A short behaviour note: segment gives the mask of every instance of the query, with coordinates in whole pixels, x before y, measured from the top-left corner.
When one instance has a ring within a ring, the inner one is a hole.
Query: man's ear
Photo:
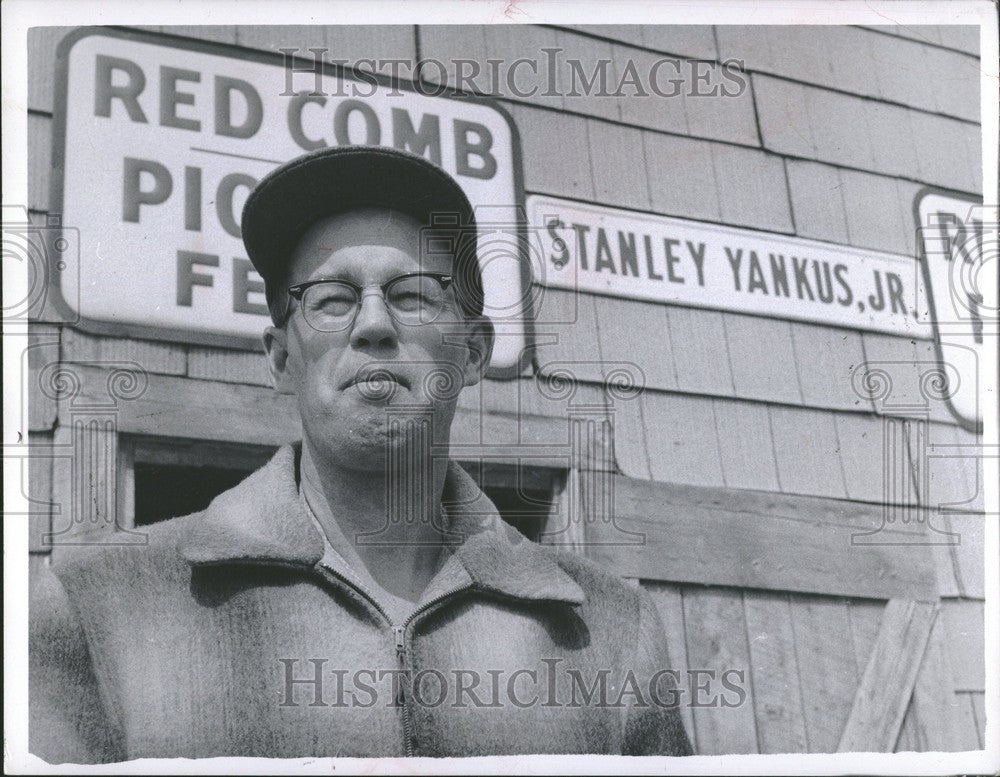
[[[288,366],[289,356],[287,331],[282,327],[269,326],[265,330],[262,338],[269,371],[272,379],[272,384],[276,391],[283,394],[294,394],[295,390],[293,377],[289,371]]]
[[[485,316],[479,316],[468,321],[469,330],[466,341],[467,353],[466,363],[463,370],[464,386],[470,386],[475,385],[484,377],[490,362],[495,339],[495,332],[491,319]]]

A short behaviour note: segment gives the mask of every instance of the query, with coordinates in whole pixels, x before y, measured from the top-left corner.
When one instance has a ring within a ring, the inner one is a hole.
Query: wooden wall
[[[747,700],[735,708],[684,708],[697,752],[829,752],[844,746],[888,750],[969,749],[983,746],[983,521],[981,515],[936,516],[940,503],[981,504],[981,473],[974,458],[923,459],[927,453],[895,418],[892,402],[857,395],[850,379],[859,365],[893,363],[894,398],[916,397],[920,363],[934,362],[929,343],[836,328],[547,290],[537,310],[540,345],[532,372],[511,383],[489,382],[463,396],[455,436],[462,455],[497,459],[519,450],[533,465],[570,468],[550,538],[609,564],[650,591],[666,625],[671,655],[681,669],[740,669],[746,678]],[[915,254],[912,198],[925,183],[980,195],[977,32],[974,28],[794,28],[660,27],[642,26],[565,27],[171,28],[166,32],[256,50],[326,45],[334,58],[518,58],[552,45],[582,59],[651,62],[661,55],[745,62],[750,88],[738,98],[653,100],[495,95],[513,116],[522,137],[526,191],[911,255]],[[257,354],[90,336],[43,318],[32,334],[30,438],[39,454],[30,460],[33,553],[43,557],[41,535],[69,519],[74,430],[98,422],[81,411],[87,398],[106,390],[110,363],[138,363],[150,377],[141,401],[116,404],[116,432],[275,445],[298,434],[293,406],[271,393]],[[46,27],[30,34],[30,217],[41,222],[49,212],[54,50],[65,31]],[[974,447],[980,441],[958,427],[942,405],[929,403],[925,430],[931,444]],[[641,367],[643,392],[625,400],[604,385],[608,371],[623,364]],[[79,392],[54,392],[52,365],[78,363]],[[578,382],[571,397],[543,389],[569,363]],[[104,463],[117,459],[114,434],[102,436]],[[567,465],[564,453],[579,428],[584,442]],[[935,529],[956,532],[961,544],[927,544],[942,537]],[[107,494],[115,494],[114,466],[106,465]],[[902,544],[874,545],[857,538],[893,538]]]

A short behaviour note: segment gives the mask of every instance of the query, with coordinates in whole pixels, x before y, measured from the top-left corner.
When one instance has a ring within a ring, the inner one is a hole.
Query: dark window
[[[204,510],[216,496],[241,482],[251,472],[218,467],[169,465],[142,463],[136,463],[135,468],[135,522],[137,526],[146,525],[166,519]]]
[[[551,506],[551,492],[536,490],[521,490],[509,488],[485,486],[484,492],[496,506],[503,520],[514,527],[530,540],[537,541],[546,524]]]

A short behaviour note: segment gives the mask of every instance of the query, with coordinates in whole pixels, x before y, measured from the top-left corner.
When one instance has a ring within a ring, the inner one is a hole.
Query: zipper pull
[[[405,626],[394,626],[394,631],[397,657],[402,663],[405,659],[406,651],[404,639],[405,635]]]

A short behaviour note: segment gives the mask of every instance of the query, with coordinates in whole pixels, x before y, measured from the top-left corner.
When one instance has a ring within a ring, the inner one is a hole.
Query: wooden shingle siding
[[[541,374],[548,374],[555,370],[567,370],[579,380],[598,382],[603,381],[603,368],[598,340],[594,296],[568,290],[546,288],[539,297],[535,321],[536,363]]]
[[[933,389],[934,382],[941,372],[935,351],[929,343],[917,347],[917,341],[865,331],[862,336],[867,368],[875,375],[875,370],[882,371],[889,379],[886,389],[888,393],[884,397],[877,396],[873,399],[877,413],[890,416],[903,415],[911,417],[918,415],[946,424],[957,424],[956,420],[945,403]]]
[[[724,223],[789,234],[793,231],[787,184],[782,160],[776,156],[759,151],[721,144],[711,146],[712,162],[720,205],[720,216]]]
[[[847,496],[853,500],[882,504],[892,501],[893,495],[906,494],[912,497],[911,504],[917,501],[916,491],[909,482],[906,488],[891,488],[887,481],[897,476],[912,480],[912,473],[909,461],[897,466],[886,458],[892,454],[886,449],[884,438],[885,430],[885,420],[875,415],[835,414],[834,419],[840,463],[844,474]],[[908,451],[900,451],[901,455],[908,457]]]
[[[847,221],[848,245],[911,256],[915,256],[913,245],[915,229],[912,212],[913,197],[905,197],[908,187],[894,179],[851,170],[843,170],[840,175],[841,189]],[[914,196],[918,187],[914,186],[912,192]]]
[[[833,413],[815,410],[801,410],[785,407],[771,406],[770,413],[780,487],[783,493],[816,495],[840,499],[846,498],[847,493],[840,461]]]
[[[678,389],[687,392],[719,396],[733,396],[735,392],[733,376],[729,358],[723,314],[715,311],[669,306],[667,311]]]
[[[608,24],[606,25],[573,25],[566,28],[648,49],[663,54],[711,60],[717,58],[712,25],[668,25],[634,24],[624,25]]]
[[[895,24],[893,25],[867,25],[865,28],[879,33],[896,36],[931,46],[939,46],[974,57],[979,57],[980,28],[972,25],[956,25],[952,24],[932,25]]]
[[[874,407],[869,395],[859,395],[851,382],[855,371],[863,369],[864,354],[860,332],[800,322],[790,322],[798,379],[803,405],[840,410],[871,412]]]
[[[815,162],[795,160],[785,160],[793,216],[797,236],[837,243],[848,244],[849,240],[840,172],[839,168]]]
[[[51,114],[54,109],[54,99],[56,72],[55,64],[57,46],[64,36],[75,28],[67,27],[31,27],[28,32],[28,72],[32,74],[28,81],[28,111],[37,111]]]
[[[719,222],[721,213],[709,142],[682,137],[645,132],[642,136],[652,209],[656,212],[664,215]]]
[[[659,304],[617,299],[609,297],[595,296],[597,330],[602,362],[608,372],[622,367],[640,376],[644,387],[657,390],[674,390],[678,387],[674,363],[674,350],[666,308]]]
[[[481,71],[485,71],[487,58],[484,29],[479,25],[419,25],[419,33],[421,54],[423,58],[439,61],[445,66],[444,74],[439,67],[427,67],[421,75],[424,81],[434,84],[445,84],[456,88],[457,60],[471,60],[477,62]],[[490,81],[481,77],[473,81],[477,85],[482,85],[478,91],[484,92]]]
[[[264,353],[253,351],[248,352],[190,346],[187,353],[187,376],[194,378],[271,387],[272,383]]]
[[[562,102],[561,107],[564,111],[584,114],[617,122],[621,120],[621,105],[632,100],[632,91],[626,88],[619,97],[615,95],[620,75],[617,58],[611,43],[579,35],[575,32],[562,29],[554,30],[556,48],[560,50],[555,55],[558,78],[556,83]],[[606,65],[599,64],[602,60],[607,61]]]
[[[646,440],[646,428],[641,397],[626,402],[608,395],[608,411],[613,423],[613,437],[614,457],[619,472],[625,476],[641,479],[652,479],[652,474]]]
[[[665,65],[660,67],[662,82],[661,90],[670,97],[647,96],[620,100],[618,104],[622,122],[635,125],[655,131],[682,135],[693,134],[703,137],[718,137],[720,133],[717,129],[715,133],[691,132],[686,99],[682,92],[675,94],[670,91],[665,79],[678,77],[673,67]],[[613,54],[621,72],[630,60],[638,73],[649,73],[665,55],[625,45],[614,44]],[[741,122],[735,121],[724,139],[729,139],[739,133],[746,137]]]
[[[29,530],[28,547],[30,553],[48,552],[49,546],[45,541],[45,535],[51,531],[53,510],[58,508],[53,503],[53,433],[31,433],[27,436],[31,452],[29,457],[18,461],[13,458],[9,459],[9,463],[12,468],[19,467],[21,494],[27,497],[29,514],[28,519]]]
[[[752,77],[765,148],[778,153],[891,176],[909,177],[945,187],[972,192],[980,191],[981,181],[976,173],[978,157],[969,146],[969,139],[978,136],[978,127],[967,122],[807,86],[755,73]],[[904,129],[898,140],[915,144],[917,169],[909,169],[897,154],[888,159],[877,156],[872,141],[867,132],[858,132],[858,126],[865,127],[874,122],[890,121]],[[802,121],[788,122],[788,115],[800,117]],[[844,122],[843,116],[854,116],[856,121]],[[882,114],[877,120],[870,117],[874,111]],[[925,149],[941,149],[941,153],[928,153]]]
[[[936,28],[941,41],[941,45],[975,57],[979,57],[980,51],[980,27],[968,25],[944,25]]]
[[[613,203],[618,207],[648,210],[650,206],[649,184],[642,146],[643,131],[637,129],[591,120],[588,125],[589,152],[593,171],[595,196],[599,202]]]
[[[714,88],[723,89],[730,95],[722,99],[707,98],[699,93],[706,91],[704,85],[696,88],[693,83],[696,79],[695,70],[685,69],[686,82],[682,96],[683,105],[687,120],[688,132],[691,136],[712,139],[741,145],[759,147],[760,141],[749,78],[745,73],[742,77],[746,84],[743,88],[734,81],[727,81],[721,65],[698,65],[697,78],[708,77]],[[734,65],[728,72],[735,69]]]
[[[534,104],[560,110],[563,106],[562,89],[559,70],[555,74],[556,89],[550,91],[548,87],[553,78],[548,69],[548,61],[542,49],[557,47],[556,30],[533,25],[494,24],[481,27],[485,48],[486,59],[500,60],[508,67],[519,58],[532,57],[539,61],[537,75],[528,68],[518,72],[513,70],[513,83],[508,85],[508,77],[505,73],[498,81],[499,91],[493,95],[509,100]],[[443,51],[441,58],[445,60],[455,58],[451,52]]]
[[[28,206],[31,210],[42,211],[49,211],[52,163],[51,155],[52,149],[52,118],[46,115],[29,113],[27,119],[27,138],[29,167],[28,176]]]
[[[35,324],[30,327],[26,350],[21,361],[22,374],[25,382],[21,391],[21,404],[22,416],[18,428],[23,432],[51,432],[56,422],[57,414],[56,397],[59,380],[56,371],[60,362],[60,327],[42,324]]]
[[[67,361],[81,364],[98,363],[108,367],[117,362],[128,365],[130,369],[139,369],[152,373],[185,375],[187,361],[186,346],[171,343],[91,335],[79,330],[66,327],[63,332],[62,343],[63,358]]]
[[[779,488],[768,410],[765,404],[716,399],[713,403],[724,481],[726,486],[734,488],[778,492]]]
[[[722,486],[723,482],[718,442],[714,433],[715,423],[711,399],[678,394],[648,391],[641,396],[652,478],[661,482]]]
[[[594,189],[591,157],[589,153],[588,120],[577,116],[566,115],[517,104],[509,104],[508,108],[517,126],[521,139],[526,191],[531,192],[594,201]],[[578,150],[574,153],[564,153],[567,148]]]
[[[799,385],[797,356],[793,347],[791,327],[788,321],[728,313],[723,313],[723,319],[736,396],[741,398],[761,400],[786,404],[802,404],[802,396]]]
[[[892,39],[863,28],[792,25],[748,27],[719,25],[717,29],[721,56],[744,60],[746,69],[761,72],[832,89],[901,104],[925,111],[942,113],[970,121],[978,121],[977,79],[974,73],[962,78],[963,70],[976,68],[976,61],[962,54],[939,48],[940,31],[956,28],[927,28],[933,47],[904,37]],[[942,84],[942,74],[956,74],[948,78]]]

